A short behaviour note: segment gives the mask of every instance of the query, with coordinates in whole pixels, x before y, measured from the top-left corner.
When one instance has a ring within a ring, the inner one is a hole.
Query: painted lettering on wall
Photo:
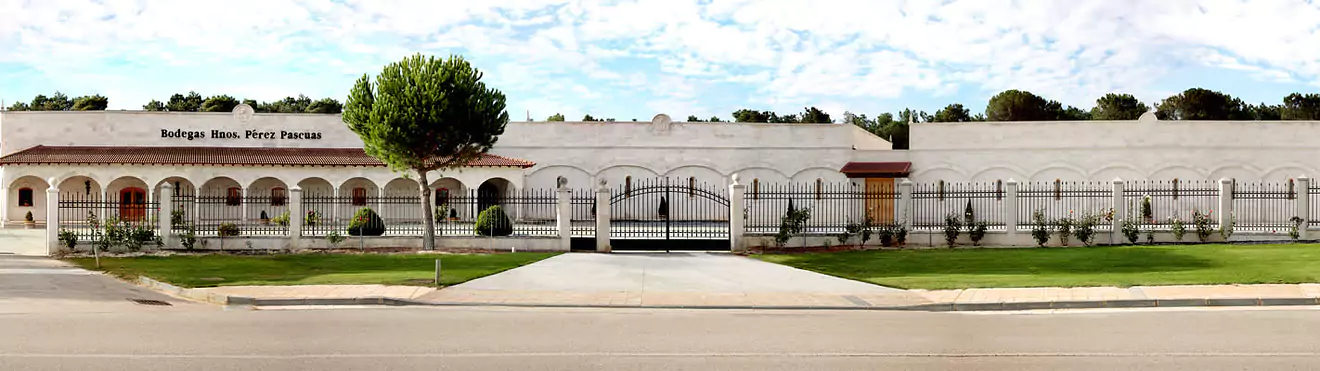
[[[177,129],[161,129],[161,138],[181,139],[190,140],[211,138],[214,139],[245,139],[268,140],[278,139],[285,140],[318,140],[322,139],[322,132],[297,131],[286,131],[282,130],[276,131],[250,130],[246,130],[242,132],[236,131],[217,130],[203,131],[196,131]]]

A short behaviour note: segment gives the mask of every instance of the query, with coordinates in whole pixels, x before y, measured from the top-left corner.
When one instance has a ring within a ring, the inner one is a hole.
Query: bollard
[[[436,286],[440,286],[441,278],[441,260],[436,258],[435,263],[435,284]]]

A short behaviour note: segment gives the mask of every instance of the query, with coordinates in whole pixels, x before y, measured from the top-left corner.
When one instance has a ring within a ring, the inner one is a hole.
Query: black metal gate
[[[681,179],[661,178],[637,181],[630,178],[612,192],[610,203],[610,245],[615,250],[729,250],[730,229],[729,224],[729,197],[723,187],[699,182],[694,178]]]

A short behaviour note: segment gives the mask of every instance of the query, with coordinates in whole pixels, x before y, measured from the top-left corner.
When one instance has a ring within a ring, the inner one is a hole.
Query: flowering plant
[[[1210,235],[1214,232],[1212,224],[1211,214],[1214,210],[1211,210],[1203,214],[1194,209],[1193,212],[1193,221],[1198,239],[1201,242],[1207,242]]]
[[[1170,220],[1172,233],[1176,241],[1182,241],[1185,234],[1186,230],[1184,223],[1176,216],[1170,216],[1169,219]]]

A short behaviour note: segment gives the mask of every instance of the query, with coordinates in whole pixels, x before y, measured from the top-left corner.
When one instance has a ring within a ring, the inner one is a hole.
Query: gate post
[[[610,221],[611,217],[610,202],[611,195],[605,179],[601,179],[596,194],[596,248],[597,252],[611,252],[610,239]]]
[[[1115,178],[1112,182],[1112,202],[1113,216],[1111,221],[1111,231],[1110,236],[1111,240],[1111,244],[1117,245],[1122,243],[1123,239],[1122,231],[1123,221],[1126,220],[1129,211],[1126,210],[1125,187],[1125,182],[1120,178]]]
[[[729,239],[731,251],[735,253],[740,253],[745,251],[743,242],[745,221],[744,206],[744,200],[745,186],[739,183],[739,177],[736,173],[731,175],[731,179],[732,183],[729,187]]]
[[[1299,236],[1299,240],[1308,240],[1309,217],[1310,213],[1309,196],[1310,179],[1304,175],[1297,178],[1293,196],[1295,197],[1295,216],[1301,218],[1302,221],[1298,227]]]
[[[59,242],[59,188],[55,178],[48,179],[49,188],[46,190],[47,194],[46,201],[47,199],[46,231],[46,235],[48,250],[48,255],[54,255],[61,248]]]
[[[157,200],[158,208],[157,212],[159,236],[164,247],[173,247],[174,237],[172,227],[173,219],[172,221],[173,206],[172,201],[173,191],[173,187],[168,181],[161,185],[160,196]]]
[[[567,251],[571,250],[571,239],[572,235],[571,218],[571,192],[567,185],[567,179],[561,176],[558,181],[558,187],[556,191],[556,219],[560,242],[560,250]]]
[[[1235,223],[1234,214],[1235,213],[1233,200],[1234,196],[1234,179],[1224,178],[1219,179],[1219,191],[1218,206],[1219,214],[1217,218],[1218,223],[1221,230],[1228,224]]]
[[[913,204],[913,184],[909,179],[905,178],[899,184],[899,199],[897,203],[896,211],[900,217],[899,222],[911,236],[912,228],[912,221],[911,219],[912,213],[911,209]]]
[[[1004,182],[1005,193],[1003,201],[1006,233],[1008,237],[1008,245],[1016,245],[1016,237],[1018,229],[1019,210],[1017,204],[1019,186],[1019,182],[1012,178]]]
[[[303,190],[298,185],[289,188],[289,204],[288,234],[290,241],[290,249],[301,249],[301,241],[303,225],[303,219],[305,216],[302,205],[303,201]]]

